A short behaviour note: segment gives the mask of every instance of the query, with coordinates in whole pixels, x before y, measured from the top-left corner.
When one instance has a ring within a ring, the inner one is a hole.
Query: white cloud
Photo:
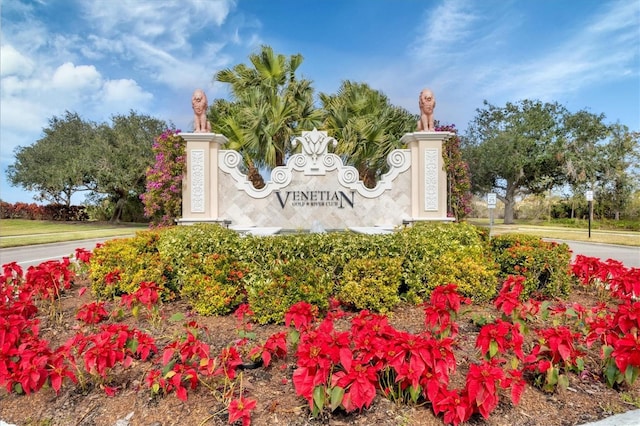
[[[35,65],[32,60],[20,52],[11,45],[9,44],[4,44],[0,46],[0,76],[4,77],[10,75],[27,76],[31,74]]]
[[[5,98],[3,96],[0,112],[0,119],[3,135],[2,139],[3,153],[7,144],[12,149],[19,144],[19,142],[9,143],[16,139],[5,134],[5,131],[9,131],[11,135],[15,136],[27,134],[39,134],[47,122],[47,116],[46,114],[50,112],[47,107],[40,103],[28,98],[15,97]],[[22,135],[19,140],[23,139]]]
[[[381,87],[388,87],[407,109],[417,112],[417,103],[414,99],[421,87],[430,85],[446,102],[439,103],[437,117],[451,117],[462,128],[473,116],[475,106],[479,106],[484,98],[496,104],[528,98],[549,101],[562,100],[591,86],[606,82],[639,77],[638,56],[640,5],[636,2],[622,1],[602,3],[586,21],[574,23],[572,27],[563,27],[554,42],[527,47],[519,23],[525,18],[518,12],[517,3],[492,4],[491,11],[483,2],[444,1],[438,6],[429,10],[420,26],[414,29],[417,35],[407,50],[411,65],[402,69],[391,67],[377,74]],[[503,8],[496,12],[495,7]]]
[[[209,29],[211,25],[220,26],[224,23],[232,7],[235,7],[235,2],[228,0],[217,0],[204,2],[200,0],[170,1],[121,0],[116,2],[110,2],[109,7],[105,7],[103,2],[83,2],[84,9],[86,18],[94,24],[101,35],[108,37],[112,37],[124,32],[152,41],[162,40],[167,49],[171,50],[183,48],[191,35],[200,31]]]
[[[86,58],[90,60],[101,60],[110,57],[117,56],[126,59],[126,50],[123,40],[100,37],[92,34],[87,37],[87,42],[78,44],[79,52]]]
[[[596,35],[601,34],[605,36],[610,33],[617,33],[631,29],[635,35],[636,41],[638,36],[638,23],[640,8],[637,2],[631,1],[621,0],[609,3],[610,9],[598,14],[592,23],[587,26],[586,32]]]
[[[1,84],[2,91],[0,99],[0,119],[2,130],[2,157],[7,156],[17,145],[22,144],[25,139],[33,143],[46,125],[49,118],[63,114],[65,110],[78,111],[83,118],[95,120],[104,120],[114,113],[123,113],[132,109],[145,108],[153,98],[152,94],[140,87],[137,82],[131,79],[104,79],[94,65],[75,65],[69,61],[52,70],[44,68],[34,71],[33,75],[23,78],[14,75],[2,77]]]
[[[130,109],[141,104],[144,104],[153,99],[153,94],[144,91],[134,80],[128,79],[121,79],[119,80],[114,80],[106,81],[101,91],[101,101],[115,106],[117,105],[119,110],[127,109],[128,104]]]
[[[625,78],[638,77],[640,70],[630,71],[638,57],[637,51],[639,18],[638,14],[640,8],[630,2],[619,2],[615,3],[603,3],[602,8],[586,25],[578,27],[571,37],[559,42],[556,48],[543,55],[535,57],[524,63],[506,67],[501,70],[497,70],[496,77],[488,87],[493,91],[510,92],[520,98],[535,98],[543,100],[551,100],[563,94],[574,92],[587,86],[602,81]]]
[[[445,2],[440,5],[431,13],[425,26],[426,28],[425,42],[437,46],[443,44],[453,44],[468,37],[470,33],[470,29],[479,18],[471,9],[471,4],[466,0],[454,0]]]
[[[53,89],[63,90],[70,92],[83,92],[87,90],[95,90],[100,87],[102,80],[101,75],[93,65],[83,65],[75,66],[73,63],[67,62],[55,69],[50,82]]]

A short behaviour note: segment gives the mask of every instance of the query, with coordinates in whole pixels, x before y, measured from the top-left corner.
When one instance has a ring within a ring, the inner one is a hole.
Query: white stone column
[[[456,135],[451,132],[417,132],[405,134],[401,139],[411,151],[411,221],[437,220],[435,221],[452,220],[454,219],[447,217],[447,178],[442,155],[443,151],[442,144],[447,138]]]
[[[177,221],[181,224],[189,224],[199,222],[220,222],[218,207],[218,155],[220,146],[227,142],[227,138],[223,135],[211,133],[183,133],[179,134],[186,140],[186,174],[183,179],[182,196],[182,218]]]

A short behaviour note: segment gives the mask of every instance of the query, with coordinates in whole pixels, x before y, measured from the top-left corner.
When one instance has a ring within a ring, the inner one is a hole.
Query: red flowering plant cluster
[[[28,394],[37,391],[49,381],[56,392],[60,390],[62,377],[68,376],[74,378],[72,373],[63,366],[59,367],[59,359],[47,342],[40,337],[39,319],[34,318],[39,311],[34,302],[35,294],[41,289],[36,289],[35,285],[28,284],[24,278],[22,268],[15,262],[3,265],[3,270],[0,276],[0,385],[9,392],[24,393]]]
[[[295,304],[287,315],[301,336],[296,353],[297,367],[292,377],[296,393],[306,399],[313,415],[317,417],[325,408],[334,411],[341,408],[347,412],[359,411],[371,405],[378,391],[394,401],[418,403],[423,400],[431,403],[434,413],[443,415],[445,422],[457,424],[468,420],[476,411],[485,417],[498,405],[498,389],[512,388],[513,402],[517,403],[524,384],[519,371],[505,372],[497,359],[471,366],[464,389],[449,390],[449,379],[456,369],[455,348],[458,326],[453,319],[463,303],[468,302],[460,297],[454,284],[436,288],[430,298],[430,308],[425,308],[425,331],[415,334],[398,330],[388,324],[387,317],[364,310],[351,319],[349,331],[337,331],[334,320],[338,315],[329,315],[319,323],[306,301]],[[436,312],[440,313],[441,319],[436,319]]]
[[[140,310],[142,307],[145,311],[147,319],[153,324],[158,325],[162,318],[160,305],[160,287],[154,282],[141,282],[137,290],[129,294],[124,294],[120,296],[120,304],[130,310],[134,318],[139,318]]]
[[[521,300],[524,276],[509,276],[505,281],[501,291],[493,303],[503,314],[502,323],[496,322],[494,326],[502,330],[481,330],[479,340],[482,352],[488,351],[490,357],[504,349],[503,339],[507,336],[515,336],[512,330],[510,335],[504,322],[518,323],[525,334],[542,317],[551,319],[552,327],[538,327],[534,329],[537,341],[523,359],[518,352],[517,357],[519,361],[524,361],[523,372],[533,374],[533,383],[549,393],[558,387],[565,388],[569,385],[569,372],[580,373],[584,368],[584,348],[597,343],[601,344],[602,372],[609,386],[632,385],[640,372],[640,340],[637,333],[640,328],[640,303],[637,299],[640,289],[640,268],[625,268],[619,261],[609,260],[603,262],[596,258],[577,256],[571,267],[572,273],[583,285],[594,287],[600,292],[606,291],[612,303],[602,302],[590,308],[577,303],[567,304],[560,302]]]
[[[150,335],[124,324],[115,323],[99,324],[110,318],[118,317],[115,313],[108,311],[106,302],[98,301],[86,303],[76,312],[76,319],[90,328],[77,327],[77,333],[56,349],[52,349],[47,341],[41,338],[36,301],[44,298],[56,304],[62,291],[70,289],[74,275],[72,264],[66,259],[61,262],[46,262],[36,267],[29,268],[26,275],[16,262],[3,265],[0,280],[0,385],[10,392],[30,394],[47,385],[59,393],[65,381],[76,383],[85,388],[90,383],[104,390],[110,397],[118,392],[117,372],[130,368],[135,363],[155,360],[159,367],[149,371],[146,381],[154,394],[175,392],[179,399],[186,400],[188,389],[195,389],[201,382],[227,403],[230,424],[240,420],[245,425],[250,424],[250,414],[258,403],[244,395],[240,370],[243,365],[241,350],[249,339],[245,338],[222,350],[216,357],[211,354],[211,347],[201,338],[207,331],[194,322],[187,323],[185,337],[166,344],[159,357],[155,341]],[[121,303],[133,310],[137,306],[150,310],[156,309],[159,301],[158,288],[153,282],[142,282],[136,292],[122,297]],[[286,332],[271,335],[265,343],[253,348],[263,364],[268,367],[274,357],[285,357],[287,353]],[[78,261],[83,262],[91,257],[83,251],[79,251]],[[247,305],[237,316],[251,317],[250,310]],[[242,319],[244,331],[250,330],[252,325]],[[85,287],[79,290],[79,296],[86,291]]]
[[[144,206],[144,211],[146,216],[152,219],[152,223],[159,225],[172,225],[174,219],[180,217],[181,211],[182,189],[182,179],[186,169],[185,154],[186,144],[183,138],[179,135],[180,130],[168,129],[155,139],[152,149],[155,155],[155,164],[146,171],[146,192],[140,196]]]
[[[511,366],[517,366],[524,361],[523,369],[519,374],[523,371],[530,372],[534,375],[534,383],[539,387],[548,392],[553,392],[557,387],[566,388],[568,383],[567,371],[582,371],[584,364],[582,358],[583,353],[579,348],[584,341],[581,334],[573,332],[566,326],[557,326],[540,329],[535,329],[538,340],[526,357],[523,351],[524,333],[528,333],[532,322],[536,321],[541,313],[545,317],[549,310],[565,310],[558,308],[549,308],[547,301],[543,304],[535,300],[521,301],[525,278],[524,276],[508,276],[494,302],[495,307],[503,314],[502,319],[498,319],[492,324],[490,329],[486,330],[487,325],[482,329],[478,338],[478,344],[484,354],[488,354],[490,360],[497,352],[502,352],[506,349],[514,354],[516,358],[512,359]]]
[[[35,301],[43,297],[55,304],[62,290],[70,288],[73,271],[66,258],[63,262],[46,262],[36,267],[31,267],[23,278],[21,268],[14,262],[3,266],[3,273],[0,277],[0,352],[0,384],[10,392],[27,393],[35,392],[47,383],[58,393],[65,379],[84,385],[84,373],[88,373],[110,395],[115,394],[115,388],[110,385],[110,372],[118,363],[127,368],[135,358],[146,360],[151,353],[156,351],[153,339],[148,335],[124,325],[113,324],[101,327],[98,332],[85,334],[80,332],[56,349],[52,349],[47,341],[39,337],[39,321],[35,317],[38,311]],[[86,305],[78,313],[78,319],[86,323],[98,323],[106,313],[102,304],[95,303]]]
[[[76,314],[76,319],[81,322],[88,325],[94,325],[102,322],[108,318],[109,314],[106,309],[106,303],[103,301],[95,301],[83,305],[79,308]]]
[[[111,386],[112,370],[119,366],[125,369],[130,367],[135,359],[144,361],[157,351],[154,339],[144,332],[126,325],[117,323],[113,324],[102,325],[97,332],[88,334],[78,333],[67,341],[62,347],[62,351],[70,364],[74,366],[80,380],[84,384],[84,373],[88,374],[92,381],[103,389],[107,395],[112,396],[117,393],[117,386]]]
[[[186,401],[188,397],[188,390],[195,390],[201,384],[208,388],[216,398],[226,404],[229,415],[229,424],[241,420],[243,425],[250,425],[250,415],[256,406],[256,401],[246,397],[242,385],[242,373],[243,361],[241,355],[241,346],[245,343],[237,343],[222,349],[217,356],[212,355],[211,347],[203,339],[209,331],[194,321],[185,324],[186,335],[182,338],[170,342],[164,349],[158,367],[151,370],[146,377],[146,382],[154,395],[175,392],[179,399]],[[268,341],[264,347],[271,347]],[[279,338],[271,336],[275,341]],[[265,365],[270,363],[266,360]]]
[[[458,334],[459,328],[456,320],[462,303],[466,304],[470,304],[471,300],[467,298],[463,299],[457,294],[457,288],[455,284],[450,284],[437,287],[431,294],[429,302],[424,304],[425,320],[426,329],[431,332],[434,336],[441,337],[445,337],[449,336],[454,337]]]
[[[626,268],[619,262],[610,259],[604,262],[596,258],[583,256],[577,256],[572,267],[573,272],[585,286],[594,285],[608,290],[615,303],[613,307],[603,303],[594,306],[589,312],[585,320],[588,331],[586,338],[587,344],[591,345],[597,342],[601,345],[601,355],[603,363],[603,374],[609,386],[616,387],[624,385],[632,386],[640,373],[640,268]]]
[[[565,390],[569,384],[568,376],[564,373],[570,371],[579,372],[584,369],[583,353],[579,348],[584,339],[582,334],[571,331],[569,327],[563,326],[557,326],[536,330],[539,340],[525,360],[528,371],[533,371],[536,375],[536,382],[544,391],[553,392],[557,386]]]
[[[175,391],[178,398],[187,401],[187,389],[196,389],[199,383],[198,375],[199,371],[206,375],[211,375],[216,368],[215,361],[211,354],[210,346],[199,338],[200,334],[207,331],[194,322],[185,324],[186,334],[182,339],[171,341],[164,348],[160,362],[160,368],[153,369],[148,373],[146,380],[154,395],[160,393],[167,394]],[[241,361],[231,364],[237,368]],[[234,374],[235,370],[231,367],[230,374]]]
[[[84,248],[76,248],[73,257],[75,261],[73,264],[75,268],[76,275],[83,276],[89,272],[91,259],[93,255],[93,252]]]
[[[51,318],[55,318],[57,314],[58,301],[62,293],[71,287],[75,274],[71,263],[68,257],[64,257],[62,261],[56,260],[51,260],[43,262],[36,266],[30,266],[27,270],[24,285],[31,289],[31,293],[36,301],[48,305],[48,312]]]
[[[611,291],[612,297],[622,298],[614,310],[602,303],[590,309],[576,303],[569,305],[548,300],[522,300],[525,276],[508,276],[494,304],[503,316],[482,325],[475,344],[484,359],[468,366],[464,389],[449,389],[449,379],[456,369],[455,347],[458,330],[456,316],[465,301],[457,294],[455,285],[441,286],[434,291],[425,307],[425,331],[417,334],[396,330],[388,324],[386,317],[365,311],[353,317],[348,331],[337,331],[334,321],[341,316],[331,312],[320,322],[313,307],[303,302],[293,306],[285,317],[287,325],[293,325],[300,337],[296,353],[297,365],[293,378],[296,393],[306,399],[314,417],[326,410],[358,411],[370,406],[378,392],[396,401],[418,403],[422,401],[430,403],[435,414],[441,415],[446,423],[458,424],[466,421],[476,412],[486,419],[497,406],[502,391],[508,392],[512,402],[517,405],[528,381],[548,392],[568,386],[569,373],[580,373],[584,367],[584,346],[602,341],[604,368],[603,373],[610,385],[625,383],[630,386],[638,376],[640,357],[640,303],[636,298],[639,277],[638,270],[629,270],[612,261],[605,262],[600,266],[591,259],[577,257],[573,272],[587,284],[595,277]],[[525,343],[525,335],[533,332],[535,339],[529,347]],[[551,326],[541,326],[546,318],[551,320]]]

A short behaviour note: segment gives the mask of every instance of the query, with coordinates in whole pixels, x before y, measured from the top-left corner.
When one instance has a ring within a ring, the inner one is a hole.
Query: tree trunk
[[[508,200],[505,202],[504,217],[504,224],[513,224],[514,222],[515,201],[513,200]]]
[[[110,220],[110,222],[115,223],[119,223],[122,217],[122,215],[126,202],[126,195],[125,191],[117,190],[116,191],[118,198],[115,204],[114,211]]]
[[[370,169],[366,169],[362,178],[362,180],[365,187],[370,189],[375,188],[377,182],[376,181],[374,171]]]
[[[247,178],[251,181],[254,188],[258,189],[262,189],[265,185],[264,179],[262,177],[252,161],[248,160],[247,163],[248,170],[248,174]]]
[[[570,218],[573,220],[575,217],[575,197],[572,197],[571,204],[571,211]]]
[[[125,201],[123,198],[119,198],[115,204],[115,206],[114,211],[110,220],[111,223],[119,223],[121,219],[124,208]]]
[[[516,192],[514,184],[507,184],[506,192],[504,197],[499,197],[503,202],[505,206],[504,215],[504,224],[513,224],[515,215]]]

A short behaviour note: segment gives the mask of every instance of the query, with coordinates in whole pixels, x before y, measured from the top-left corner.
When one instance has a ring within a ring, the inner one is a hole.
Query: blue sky
[[[228,96],[227,86],[211,81],[215,72],[242,63],[263,44],[271,45],[277,53],[304,55],[300,75],[311,80],[317,93],[335,93],[343,80],[361,81],[386,94],[392,103],[418,113],[417,98],[421,88],[430,87],[437,97],[436,120],[454,124],[463,132],[485,99],[496,106],[526,98],[561,103],[573,112],[583,109],[605,114],[607,122],[619,122],[640,131],[640,2],[636,0],[481,0],[234,0],[5,0],[0,3],[1,26],[0,67],[0,199],[10,202],[32,202],[34,195],[8,185],[5,169],[14,162],[13,152],[16,147],[31,145],[41,138],[50,118],[70,110],[93,122],[108,122],[113,114],[126,114],[131,110],[171,122],[184,131],[189,131],[192,119],[190,96],[195,87],[203,88],[210,99]]]

